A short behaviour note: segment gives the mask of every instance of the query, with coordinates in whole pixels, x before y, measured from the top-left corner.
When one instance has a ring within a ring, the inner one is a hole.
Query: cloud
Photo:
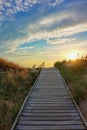
[[[31,41],[36,39],[37,40],[44,39],[55,38],[55,37],[57,38],[66,37],[77,34],[82,32],[86,32],[87,30],[87,21],[86,23],[87,19],[86,14],[87,9],[85,6],[84,10],[86,10],[84,14],[82,13],[81,15],[81,11],[79,13],[79,8],[81,9],[81,7],[77,6],[77,9],[73,10],[73,8],[69,8],[66,10],[61,11],[54,13],[52,13],[43,17],[39,20],[34,23],[35,24],[31,24],[26,28],[28,29],[25,29],[27,33],[29,33],[29,38],[27,39]],[[84,1],[83,4],[84,6]],[[29,29],[29,32],[28,31]]]
[[[55,39],[50,39],[52,40],[48,39],[47,38],[47,43],[52,44],[59,44],[68,43],[72,41],[75,41],[77,39],[75,38],[60,38],[62,39],[58,38],[60,39],[57,38]]]
[[[58,5],[64,1],[65,0],[54,0],[53,2],[49,0],[42,0],[44,1],[40,0],[0,0],[0,10],[2,14],[3,15],[8,16],[10,20],[11,14],[13,17],[14,14],[20,12],[20,11],[23,12],[29,12],[32,7],[33,9],[33,6],[37,4],[41,4],[42,10],[45,6],[43,5],[47,5],[49,7]],[[6,19],[3,19],[3,21],[7,19],[7,16],[6,18],[5,16]]]
[[[43,18],[39,21],[39,25],[43,26],[47,26],[48,25],[57,23],[63,21],[63,20],[71,18],[71,19],[74,18],[74,13],[70,12],[62,11],[64,12],[56,13],[52,14]]]
[[[22,44],[28,42],[26,43],[31,43],[35,41],[38,41],[44,39],[42,40],[47,40],[47,43],[54,44],[59,44],[59,43],[61,44],[68,43],[72,41],[76,40],[76,38],[72,38],[72,36],[73,35],[80,33],[85,32],[87,31],[87,23],[78,23],[77,25],[73,25],[68,27],[64,27],[59,29],[60,28],[56,28],[56,30],[53,30],[49,31],[45,29],[46,30],[42,29],[44,30],[38,30],[37,32],[37,23],[36,22],[36,27],[35,25],[33,26],[32,24],[32,29],[30,30],[29,35],[24,36],[26,37],[21,37],[20,39],[20,37],[16,39],[10,40],[8,42],[4,43],[6,45],[7,44],[9,49],[11,50],[10,52],[16,51],[15,50],[17,47],[18,46]],[[53,39],[52,38],[56,40],[51,40],[49,39]],[[36,28],[36,30],[33,29]],[[28,34],[28,33],[26,30],[27,34]],[[70,36],[71,36],[71,38],[69,38]]]
[[[50,6],[52,6],[54,7],[64,2],[64,0],[56,0],[52,2],[51,1]]]
[[[15,48],[13,47],[8,49],[10,50],[6,51],[6,53],[12,53],[18,51],[24,51],[24,49],[26,53],[26,50],[33,49],[34,49],[34,46],[24,47],[19,47],[15,46]]]
[[[11,2],[7,1],[3,2],[4,6],[3,7],[11,8],[10,7],[12,6]]]
[[[27,38],[26,39],[26,43],[28,39],[28,42],[36,40],[46,39],[55,38],[59,38],[60,39],[62,37],[66,37],[70,36],[83,32],[87,31],[87,23],[77,23],[79,24],[68,26],[69,27],[58,28],[58,27],[54,30],[48,31],[50,30],[42,29],[44,30],[39,30],[37,31],[38,28],[37,27],[37,23],[36,26],[37,30],[36,28],[36,32],[34,29],[35,27],[35,24],[34,27],[34,28],[32,28],[31,32]],[[34,30],[34,33],[33,31]]]
[[[21,0],[8,0],[10,1],[6,0],[0,0],[0,10],[2,14],[3,15],[8,16],[9,18],[9,16],[14,14],[20,12],[20,11],[25,12],[31,8],[31,6],[35,5],[37,3],[41,1],[39,0],[32,0],[34,1],[30,0],[25,0],[24,2]],[[3,21],[7,19],[7,16],[6,18],[5,16],[6,19],[2,19]]]
[[[35,46],[31,46],[27,47],[21,47],[18,49],[22,50],[29,49],[33,49],[34,47]]]
[[[26,0],[24,3],[25,6],[30,6],[31,7],[36,4],[41,2],[41,0]]]

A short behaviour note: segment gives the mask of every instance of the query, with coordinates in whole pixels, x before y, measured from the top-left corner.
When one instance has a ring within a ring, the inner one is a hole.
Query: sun
[[[77,59],[77,52],[71,52],[68,56],[69,61],[70,60],[74,60]]]

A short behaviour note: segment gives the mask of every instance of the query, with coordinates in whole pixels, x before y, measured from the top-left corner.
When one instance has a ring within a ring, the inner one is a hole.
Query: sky
[[[35,63],[37,66],[43,62],[45,62],[47,67],[48,66],[52,66],[56,61],[61,60],[67,59],[68,55],[72,52],[75,52],[79,54],[79,55],[83,55],[87,53],[87,0],[0,0],[0,57],[3,57],[11,61],[13,61],[23,66],[28,67],[32,67]]]

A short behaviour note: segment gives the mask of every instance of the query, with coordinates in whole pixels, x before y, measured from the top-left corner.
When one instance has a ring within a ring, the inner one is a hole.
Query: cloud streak
[[[70,43],[71,41],[75,41],[77,39],[75,38],[63,38],[59,39],[57,38],[55,39],[51,39],[53,40],[48,39],[47,42],[47,43],[52,44],[59,44]]]

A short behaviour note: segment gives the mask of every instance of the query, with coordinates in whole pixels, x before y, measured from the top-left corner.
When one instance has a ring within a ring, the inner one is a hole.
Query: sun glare
[[[71,52],[68,56],[69,61],[70,60],[74,60],[77,59],[77,52]]]

